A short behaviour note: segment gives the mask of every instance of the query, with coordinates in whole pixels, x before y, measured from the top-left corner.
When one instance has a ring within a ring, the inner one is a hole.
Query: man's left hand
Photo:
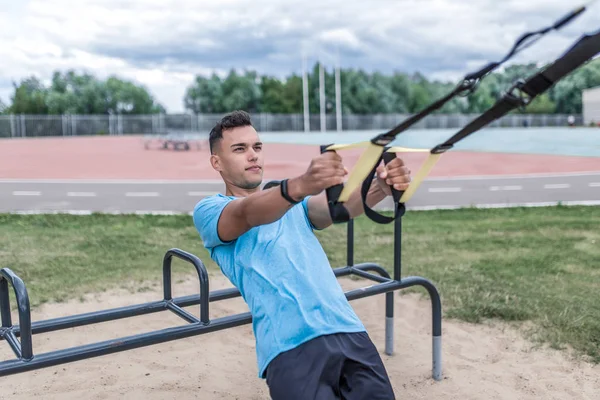
[[[377,182],[382,191],[389,196],[391,195],[391,187],[393,185],[394,189],[401,191],[407,190],[411,181],[410,175],[411,171],[404,165],[404,161],[398,156],[386,165],[382,164],[377,169]]]

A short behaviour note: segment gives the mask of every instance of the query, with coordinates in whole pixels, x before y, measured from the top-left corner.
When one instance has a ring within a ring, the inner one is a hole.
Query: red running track
[[[7,179],[128,179],[147,180],[164,179],[181,180],[220,179],[219,175],[211,168],[208,160],[209,154],[207,144],[201,150],[180,151],[153,149],[146,150],[141,136],[120,137],[85,137],[5,139],[0,140],[0,178]],[[448,151],[439,161],[430,174],[431,177],[446,177],[482,175],[516,175],[542,173],[559,173],[600,171],[600,157],[587,157]],[[265,179],[277,179],[298,175],[306,169],[311,158],[319,153],[318,146],[310,145],[268,144],[264,145],[265,161]],[[401,156],[415,174],[427,155],[422,153],[406,153]],[[361,152],[360,149],[340,152],[347,167],[351,169]]]

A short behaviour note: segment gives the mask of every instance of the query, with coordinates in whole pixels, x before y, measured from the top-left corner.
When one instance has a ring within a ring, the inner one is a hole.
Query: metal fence
[[[170,131],[184,131],[208,133],[218,119],[223,116],[219,114],[154,114],[152,115],[8,115],[0,116],[0,137],[80,136],[101,135],[160,134]],[[409,114],[375,114],[373,115],[343,115],[341,130],[385,130],[391,128],[410,116]],[[538,127],[567,126],[569,115],[557,114],[509,114],[490,124],[489,127],[521,127],[525,126]],[[253,123],[258,131],[305,131],[303,114],[274,114],[258,113],[252,115]],[[479,114],[435,114],[426,117],[414,126],[415,129],[432,129],[461,128]],[[326,116],[325,127],[321,128],[320,115],[310,115],[309,131],[337,130],[335,114],[333,114]],[[582,125],[583,121],[582,115],[574,115],[576,125]]]

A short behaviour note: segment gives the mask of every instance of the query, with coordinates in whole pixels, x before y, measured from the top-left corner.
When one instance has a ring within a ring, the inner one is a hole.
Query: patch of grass
[[[33,306],[50,301],[58,302],[90,292],[117,287],[123,282],[142,282],[162,280],[162,260],[166,251],[173,247],[181,248],[200,257],[209,268],[216,268],[203,246],[189,216],[135,216],[94,215],[88,216],[54,215],[5,215],[0,215],[0,266],[10,268],[25,282]],[[193,271],[193,267],[174,257],[172,265],[173,281]]]
[[[434,282],[442,294],[444,316],[477,323],[489,319],[497,319],[523,325],[533,339],[556,348],[568,347],[600,363],[600,224],[600,207],[558,207],[550,208],[470,209],[446,211],[408,212],[403,219],[402,242],[403,276],[420,275]],[[195,254],[203,260],[209,269],[218,269],[205,250],[189,216],[125,216],[103,215],[80,216],[58,215],[5,215],[0,215],[0,266],[9,267],[25,281],[33,305],[82,297],[85,293],[116,287],[125,282],[139,291],[147,290],[146,282],[162,280],[162,257],[169,248],[177,247]],[[355,263],[374,261],[393,273],[393,224],[379,226],[362,216],[355,221]],[[317,233],[334,267],[346,265],[346,225],[337,225]],[[175,258],[173,264],[174,282],[193,271],[191,266]]]
[[[600,207],[553,207],[549,208],[521,208],[488,210],[470,209],[446,211],[408,212],[403,219],[402,240],[402,276],[417,275],[426,277],[434,282],[442,294],[444,316],[477,323],[492,318],[519,324],[526,321],[530,338],[557,348],[568,346],[596,362],[600,362]],[[365,218],[359,218],[355,224],[355,262],[378,262],[392,274],[393,262],[393,224],[378,225]],[[318,234],[334,265],[346,265],[345,226],[337,226]],[[423,289],[412,289],[426,294]]]

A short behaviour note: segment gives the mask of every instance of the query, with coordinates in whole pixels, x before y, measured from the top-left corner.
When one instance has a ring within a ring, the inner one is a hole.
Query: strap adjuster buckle
[[[438,144],[429,152],[432,154],[441,154],[454,147],[453,146],[452,144]]]
[[[373,144],[384,147],[389,145],[395,138],[394,136],[390,136],[384,133],[377,136],[370,140]]]
[[[523,79],[519,79],[508,89],[505,95],[505,99],[518,107],[523,108],[527,106],[531,102],[532,98],[529,93],[524,90],[525,82]]]

